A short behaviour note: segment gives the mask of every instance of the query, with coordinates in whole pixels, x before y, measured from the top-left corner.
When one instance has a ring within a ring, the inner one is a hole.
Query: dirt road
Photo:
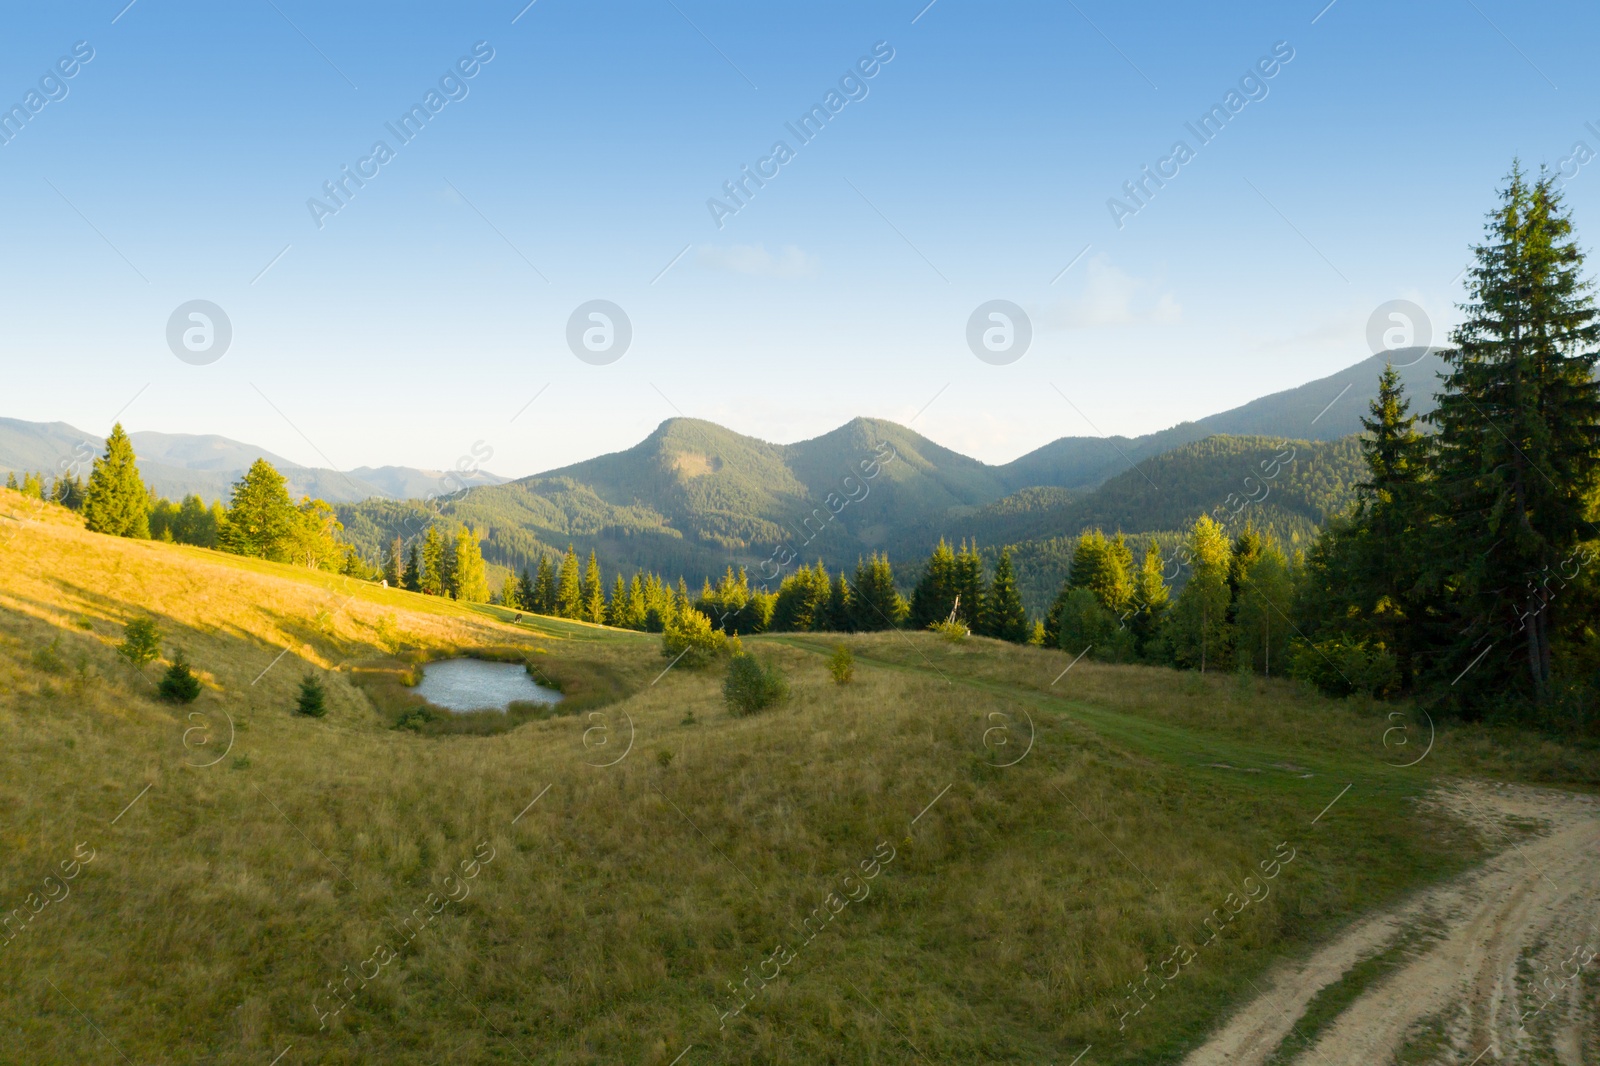
[[[1476,825],[1499,852],[1485,864],[1391,912],[1365,919],[1308,958],[1275,971],[1260,993],[1185,1061],[1187,1066],[1258,1066],[1278,1049],[1318,992],[1338,981],[1353,966],[1399,944],[1405,947],[1396,971],[1360,994],[1306,1045],[1297,1036],[1276,1058],[1300,1066],[1384,1066],[1405,1050],[1405,1063],[1472,1064],[1504,1063],[1600,1066],[1600,837],[1600,803],[1590,797],[1525,787],[1465,784],[1438,795],[1435,801]]]

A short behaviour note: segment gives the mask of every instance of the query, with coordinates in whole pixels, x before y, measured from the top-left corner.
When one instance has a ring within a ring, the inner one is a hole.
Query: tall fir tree
[[[1572,557],[1581,540],[1594,533],[1589,521],[1600,465],[1600,389],[1594,380],[1600,332],[1590,284],[1581,277],[1583,259],[1555,175],[1543,174],[1531,183],[1515,165],[1496,209],[1489,215],[1485,242],[1475,247],[1463,320],[1451,335],[1452,348],[1443,354],[1448,369],[1430,422],[1437,428],[1434,479],[1441,521],[1429,546],[1437,582],[1452,591],[1460,635],[1441,657],[1442,676],[1483,658],[1470,693],[1512,692],[1542,703],[1552,692],[1554,643],[1583,622],[1560,596],[1548,603],[1540,579]]]
[[[1156,658],[1160,631],[1170,605],[1170,590],[1166,583],[1160,549],[1152,540],[1147,546],[1139,569],[1134,578],[1133,595],[1123,613],[1123,623],[1133,634],[1136,655],[1146,659]]]
[[[576,619],[582,616],[584,604],[581,585],[580,566],[573,546],[570,543],[562,562],[557,580],[555,613],[561,617]]]
[[[604,591],[602,575],[595,551],[591,549],[580,580],[580,596],[581,604],[580,617],[587,621],[603,623],[605,608]]]
[[[955,560],[955,587],[960,600],[957,610],[958,619],[965,623],[969,629],[976,629],[982,622],[986,584],[984,570],[975,540],[969,548],[964,540]]]
[[[402,576],[402,584],[404,589],[414,592],[422,592],[422,572],[418,546],[414,540],[409,551],[408,560]]]
[[[1193,563],[1193,572],[1168,616],[1166,630],[1174,659],[1178,665],[1202,670],[1216,669],[1227,666],[1228,613],[1231,602],[1229,584],[1231,553],[1226,534],[1209,515],[1201,515],[1190,533],[1190,552]]]
[[[435,525],[429,527],[424,537],[422,549],[421,590],[426,595],[441,596],[448,594],[446,544]]]
[[[488,602],[490,593],[485,562],[481,553],[480,538],[472,528],[464,526],[456,532],[453,548],[454,565],[453,570],[455,598],[464,602],[483,603]]]
[[[1030,635],[1030,628],[1017,584],[1009,547],[1001,551],[989,594],[984,606],[984,624],[981,630],[982,634],[1015,643],[1025,643]]]
[[[524,566],[517,581],[516,595],[519,609],[531,612],[539,612],[539,607],[534,584],[530,576],[528,567]]]
[[[909,620],[913,628],[926,629],[931,625],[944,622],[950,614],[957,591],[957,572],[956,555],[942,536],[925,565],[912,596]]]
[[[265,458],[257,458],[240,481],[233,486],[226,520],[219,532],[219,546],[228,552],[277,561],[286,561],[299,515],[289,496],[284,478]]]
[[[147,491],[138,471],[132,445],[120,423],[115,424],[106,444],[106,455],[95,458],[84,503],[85,524],[88,531],[138,539],[149,539]]]
[[[905,602],[896,589],[891,565],[887,556],[875,552],[868,560],[858,560],[855,577],[849,588],[847,608],[853,631],[873,631],[896,628],[904,621],[907,610]]]
[[[385,553],[383,569],[383,578],[389,587],[397,588],[401,586],[404,569],[404,547],[402,537],[396,536],[389,546],[389,550]]]
[[[547,615],[555,615],[558,610],[558,591],[554,565],[546,554],[541,553],[536,569],[534,611]]]

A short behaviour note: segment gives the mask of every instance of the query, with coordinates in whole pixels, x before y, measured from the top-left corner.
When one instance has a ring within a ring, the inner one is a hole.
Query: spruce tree
[[[1162,559],[1159,547],[1152,540],[1147,546],[1140,568],[1134,579],[1134,592],[1123,616],[1126,626],[1133,632],[1136,654],[1147,659],[1156,657],[1160,629],[1169,607],[1170,591],[1165,581]]]
[[[16,477],[15,471],[8,471],[6,483],[6,488],[13,490],[19,490],[20,487]]]
[[[95,458],[84,503],[85,524],[88,531],[138,539],[149,539],[147,490],[139,474],[131,442],[119,421],[106,441],[106,455]]]
[[[915,629],[926,629],[931,625],[945,621],[949,615],[956,595],[956,557],[948,543],[941,537],[925,566],[922,575],[913,591],[910,610],[910,623]]]
[[[284,477],[264,458],[258,458],[243,477],[233,486],[226,522],[219,536],[219,545],[227,552],[284,562],[299,513],[288,495]]]
[[[550,615],[556,614],[558,601],[557,586],[554,568],[548,556],[541,552],[536,569],[535,592],[533,610],[541,614]]]
[[[1205,671],[1227,666],[1228,611],[1231,601],[1228,582],[1230,571],[1230,547],[1224,531],[1209,515],[1201,515],[1190,533],[1190,549],[1194,569],[1168,617],[1166,628],[1176,664]]]
[[[907,610],[905,602],[896,589],[891,565],[887,556],[875,552],[868,560],[858,560],[854,581],[849,588],[848,611],[853,629],[857,631],[873,631],[896,628],[904,621]]]
[[[425,534],[422,549],[421,586],[420,591],[427,595],[440,596],[447,594],[446,573],[447,564],[445,543],[435,526],[430,526]]]
[[[988,598],[985,603],[983,634],[1015,643],[1025,643],[1029,638],[1030,630],[1012,566],[1009,548],[1004,548],[1000,555]]]
[[[976,542],[969,548],[964,540],[956,557],[955,576],[955,587],[959,598],[958,619],[962,621],[971,629],[976,629],[982,622],[984,599],[986,592],[984,571]]]
[[[482,555],[479,537],[473,529],[465,526],[458,530],[454,542],[453,558],[454,594],[459,601],[484,604],[489,598],[489,588],[485,563]]]
[[[595,551],[591,548],[580,585],[583,606],[582,617],[589,622],[604,623],[606,614],[605,592],[602,575]]]
[[[630,628],[628,609],[629,605],[627,583],[619,571],[615,577],[610,600],[606,605],[604,621],[609,625],[620,628]]]
[[[1590,512],[1600,474],[1600,389],[1595,380],[1600,331],[1590,283],[1581,277],[1583,259],[1554,174],[1530,183],[1515,165],[1497,207],[1489,216],[1485,242],[1475,247],[1464,320],[1454,331],[1438,405],[1428,418],[1438,428],[1434,478],[1441,521],[1429,546],[1440,585],[1453,589],[1459,635],[1445,651],[1445,673],[1466,668],[1478,654],[1498,646],[1478,667],[1471,693],[1511,689],[1542,703],[1551,694],[1554,642],[1584,622],[1567,601],[1544,593],[1542,579],[1571,560],[1582,539],[1594,533]]]
[[[513,573],[507,572],[503,580],[501,589],[499,594],[500,604],[510,610],[520,610],[520,604],[518,596],[518,581]]]
[[[570,543],[562,562],[557,583],[555,613],[561,617],[575,619],[581,617],[583,610],[583,602],[579,564],[574,548]]]
[[[1280,673],[1286,673],[1289,640],[1294,634],[1286,613],[1294,593],[1289,567],[1281,551],[1269,540],[1264,540],[1245,563],[1238,563],[1239,555],[1235,554],[1234,583],[1237,590],[1234,606],[1234,627],[1231,642],[1235,659],[1270,677],[1275,665]]]
[[[383,578],[390,588],[401,588],[404,570],[404,549],[402,537],[396,536],[393,540],[388,551],[385,556],[383,570]]]
[[[402,585],[407,591],[422,592],[422,574],[418,546],[414,541],[410,548],[408,558],[402,578]]]
[[[536,591],[527,566],[524,566],[517,581],[516,594],[518,607],[523,611],[534,612],[539,612],[538,601]]]

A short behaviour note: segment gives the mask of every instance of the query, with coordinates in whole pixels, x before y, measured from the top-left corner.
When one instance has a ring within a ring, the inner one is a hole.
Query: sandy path
[[[1393,976],[1366,991],[1295,1058],[1295,1066],[1380,1066],[1391,1061],[1406,1039],[1427,1023],[1442,1028],[1443,1041],[1431,1061],[1443,1064],[1556,1062],[1564,1066],[1586,1066],[1584,1047],[1594,1063],[1596,1002],[1572,976],[1588,958],[1585,976],[1600,969],[1600,871],[1600,805],[1594,798],[1541,789],[1465,784],[1436,797],[1441,805],[1472,823],[1504,849],[1485,864],[1395,910],[1363,920],[1309,958],[1273,972],[1269,985],[1185,1061],[1187,1066],[1257,1066],[1279,1045],[1315,994],[1360,960],[1377,954],[1402,936],[1430,927],[1439,935],[1413,953]],[[1524,838],[1531,824],[1538,835]]]

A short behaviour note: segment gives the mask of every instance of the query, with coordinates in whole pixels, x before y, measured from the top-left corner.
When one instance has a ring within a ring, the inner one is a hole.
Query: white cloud
[[[712,269],[753,276],[788,278],[807,277],[816,274],[818,259],[793,245],[786,245],[776,257],[761,245],[733,245],[728,247],[702,246],[697,251],[697,260],[701,265]]]
[[[1111,264],[1105,255],[1097,255],[1086,263],[1086,280],[1079,295],[1065,299],[1047,312],[1048,324],[1069,329],[1078,329],[1133,325],[1146,323],[1175,324],[1182,320],[1182,309],[1170,291],[1155,293],[1153,284],[1130,275]]]

